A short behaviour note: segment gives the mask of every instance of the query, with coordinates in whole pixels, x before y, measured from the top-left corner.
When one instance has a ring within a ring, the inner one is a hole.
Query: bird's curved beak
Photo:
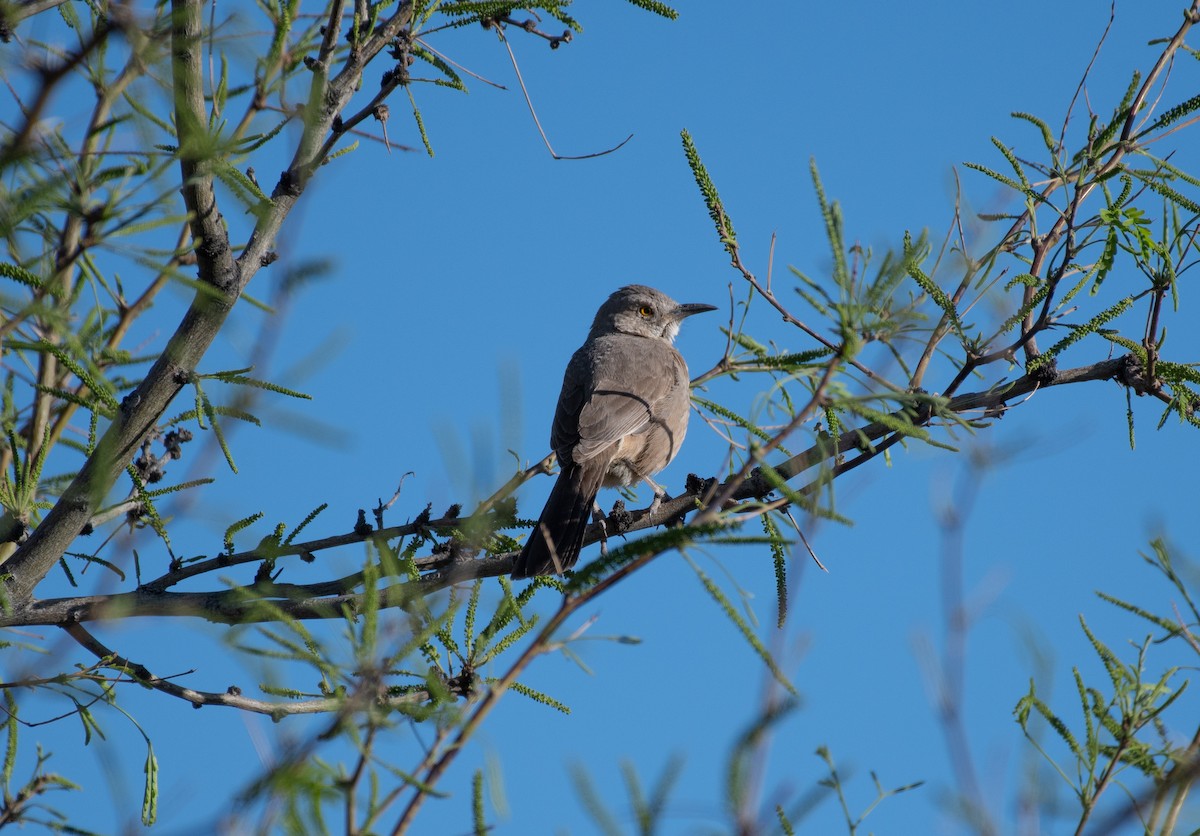
[[[674,316],[677,320],[681,320],[692,315],[709,311],[717,310],[717,306],[700,303],[686,303],[678,305],[674,312]]]

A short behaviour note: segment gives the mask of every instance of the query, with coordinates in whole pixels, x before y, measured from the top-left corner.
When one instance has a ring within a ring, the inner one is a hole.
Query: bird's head
[[[672,343],[683,319],[694,314],[714,310],[715,306],[699,303],[678,303],[662,292],[644,285],[629,285],[614,292],[601,306],[597,313],[591,329],[592,336],[614,333],[622,333],[661,339]]]

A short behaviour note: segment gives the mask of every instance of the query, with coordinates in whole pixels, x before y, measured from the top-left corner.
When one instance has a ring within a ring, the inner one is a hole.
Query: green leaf
[[[776,804],[776,814],[780,824],[784,836],[794,836],[795,830],[793,826],[782,807]]]
[[[1022,727],[1028,733],[1026,726],[1027,719],[1030,709],[1037,712],[1054,730],[1072,752],[1077,760],[1084,760],[1084,754],[1077,741],[1065,723],[1036,695],[1033,681],[1031,679],[1029,693],[1018,702],[1015,712]]]
[[[782,537],[770,513],[765,513],[760,516],[761,523],[765,533],[771,540],[770,546],[774,567],[777,601],[777,627],[782,629],[785,623],[788,609],[787,588],[787,557],[785,547],[787,541]]]
[[[157,818],[158,788],[158,780],[159,766],[152,745],[147,738],[147,754],[144,766],[145,779],[143,801],[141,815],[141,821],[144,826],[150,826],[154,824]]]
[[[245,386],[256,388],[298,399],[311,400],[313,396],[272,383],[252,378],[243,374],[250,369],[241,369],[232,371],[201,375],[205,379],[216,379],[229,384]],[[255,418],[253,423],[258,423]]]
[[[446,86],[462,91],[467,93],[467,87],[456,71],[441,57],[427,49],[418,42],[413,44],[411,54],[436,68],[446,76]]]
[[[1200,109],[1200,93],[1186,101],[1166,111],[1150,126],[1138,136],[1143,136],[1156,130],[1167,127],[1179,120]]]
[[[1015,118],[1024,120],[1029,122],[1039,129],[1041,133],[1043,141],[1048,151],[1054,154],[1058,148],[1057,143],[1047,123],[1034,115],[1024,112],[1013,112],[1011,115]]]
[[[6,718],[3,725],[7,727],[5,755],[4,757],[1,789],[7,794],[11,785],[17,753],[19,731],[17,722],[18,708],[12,689],[5,689],[4,696],[6,708]]]
[[[826,237],[830,247],[833,260],[833,282],[839,288],[849,291],[851,279],[846,259],[846,251],[840,206],[836,201],[831,202],[827,199],[823,184],[814,158],[810,158],[810,172],[820,211],[825,227]]]
[[[997,137],[993,136],[991,140],[994,146],[999,150],[1009,163],[1020,180],[1022,191],[1028,193],[1030,190],[1030,184],[1022,166],[1019,161],[1014,152],[1001,142]]]
[[[475,836],[487,836],[489,829],[486,821],[484,801],[484,778],[482,770],[476,770],[472,779],[472,803],[473,825]]]
[[[234,535],[243,530],[264,517],[264,512],[257,512],[232,523],[225,531],[224,536],[224,547],[227,554],[235,554],[235,549],[233,539]]]
[[[1114,689],[1119,692],[1124,686],[1127,679],[1125,666],[1107,645],[1100,641],[1091,631],[1082,615],[1080,615],[1079,620],[1082,628],[1097,655],[1103,664],[1108,674]]]
[[[772,438],[771,434],[759,427],[748,419],[743,417],[722,405],[696,395],[692,395],[693,402],[713,413],[741,427],[765,442],[769,442]],[[787,456],[792,454],[781,446],[780,448]]]
[[[41,287],[43,283],[41,278],[35,274],[17,265],[6,262],[0,262],[0,277],[8,278],[36,289]]]
[[[1180,193],[1160,181],[1159,180],[1145,180],[1147,186],[1155,192],[1161,195],[1173,203],[1194,214],[1200,214],[1200,203],[1184,196]]]
[[[536,690],[517,682],[513,682],[510,686],[512,690],[537,702],[559,711],[564,714],[570,714],[570,708],[564,704],[540,691]]]
[[[727,252],[732,256],[736,253],[736,234],[731,220],[726,213],[718,192],[702,162],[692,138],[687,130],[682,130],[681,135],[685,156],[722,244]]]
[[[915,260],[908,260],[907,265],[907,273],[944,313],[954,332],[961,336],[963,332],[962,326],[957,309],[953,301],[935,281],[921,270]]]
[[[421,112],[415,101],[411,86],[406,86],[405,90],[411,106],[414,120],[424,147],[429,157],[433,158],[435,154],[427,133],[425,127]]]
[[[627,0],[630,4],[671,20],[677,20],[679,15],[676,10],[657,0]]]
[[[215,176],[230,189],[231,193],[256,217],[260,217],[273,205],[273,201],[262,191],[258,184],[247,175],[232,165],[225,158],[215,160],[212,169]]]
[[[1076,326],[1070,326],[1069,334],[1045,352],[1028,363],[1027,370],[1031,372],[1043,366],[1067,348],[1082,339],[1089,334],[1097,331],[1103,326],[1123,313],[1133,305],[1133,297],[1124,297],[1116,303],[1098,314],[1082,325]]]
[[[114,413],[119,409],[119,405],[109,386],[108,381],[103,378],[98,378],[85,369],[83,365],[68,353],[64,346],[51,343],[45,340],[30,342],[14,340],[4,342],[5,347],[11,350],[25,350],[51,354],[77,378],[98,396],[106,407]]]
[[[290,545],[298,534],[307,526],[321,513],[328,508],[328,503],[322,503],[311,511],[306,516],[298,525],[293,528],[283,541],[283,545]]]
[[[791,694],[796,695],[797,691],[778,666],[773,657],[741,615],[711,578],[690,558],[684,555],[689,565],[709,594],[751,647],[758,654],[777,681]]]
[[[1141,608],[1110,595],[1097,591],[1095,594],[1102,599],[1118,607],[1136,615],[1165,630],[1171,635],[1179,635],[1182,631],[1180,625],[1168,619],[1160,617]]]
[[[978,171],[992,178],[1027,197],[1035,199],[1039,202],[1043,202],[1044,198],[1021,183],[994,170],[981,164],[970,162],[966,162],[962,164],[969,169]]]

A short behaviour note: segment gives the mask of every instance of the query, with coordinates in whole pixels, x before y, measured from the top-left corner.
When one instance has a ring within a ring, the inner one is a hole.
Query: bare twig
[[[558,154],[551,144],[539,120],[510,43],[506,37],[502,27],[497,25],[495,30],[506,48],[520,87],[537,129],[545,145],[553,158],[557,160],[580,160],[600,157],[617,151],[633,138],[632,133],[619,143],[611,148],[602,151],[576,156],[567,156]]]
[[[232,686],[224,692],[210,692],[198,691],[178,685],[170,679],[155,676],[144,666],[123,657],[106,647],[80,624],[70,624],[62,627],[75,641],[98,658],[104,666],[119,670],[132,677],[132,681],[190,703],[197,708],[209,705],[218,705],[266,715],[276,720],[293,715],[325,713],[341,710],[345,706],[346,698],[331,698],[279,701],[265,701],[242,696],[239,688]],[[385,698],[385,703],[392,706],[418,704],[429,699],[428,692],[418,691]]]

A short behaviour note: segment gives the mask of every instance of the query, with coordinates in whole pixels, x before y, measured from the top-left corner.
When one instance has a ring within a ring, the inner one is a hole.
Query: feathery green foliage
[[[691,170],[719,237],[726,250],[731,256],[735,254],[736,236],[732,221],[728,216],[715,186],[701,160],[699,153],[689,132],[684,130],[681,135],[686,161]]]
[[[771,654],[752,628],[742,617],[716,583],[693,561],[688,558],[688,563],[710,596],[755,652],[759,655],[778,683],[793,695],[797,694],[795,687],[779,667]]]
[[[612,515],[626,541],[564,578],[539,578],[518,588],[505,576],[516,541],[514,490],[543,469],[529,466],[478,506],[412,514],[383,504],[308,536],[325,503],[234,548],[261,513],[226,524],[219,555],[197,554],[182,500],[214,481],[205,472],[183,479],[175,468],[207,465],[185,445],[194,434],[236,471],[234,421],[261,425],[263,392],[307,401],[308,395],[235,369],[205,374],[204,348],[233,316],[280,317],[309,269],[295,264],[262,294],[246,284],[289,239],[288,214],[313,180],[333,180],[345,155],[390,150],[384,106],[407,98],[425,152],[432,157],[433,101],[416,106],[413,84],[467,90],[460,45],[481,33],[485,47],[527,36],[557,49],[583,28],[566,0],[342,4],[316,12],[294,0],[265,0],[237,15],[185,1],[116,16],[103,4],[5,5],[0,36],[18,33],[7,72],[16,106],[0,140],[0,340],[5,372],[0,399],[0,596],[13,631],[6,659],[45,649],[31,634],[69,634],[89,663],[7,679],[2,820],[67,829],[45,797],[71,784],[46,770],[48,755],[16,752],[36,730],[14,694],[59,699],[89,745],[99,743],[130,684],[163,697],[288,720],[291,714],[324,713],[311,734],[294,723],[271,764],[240,799],[229,825],[302,832],[413,832],[406,810],[447,792],[442,780],[507,689],[567,714],[567,705],[537,687],[540,657],[552,651],[588,670],[579,615],[654,558],[681,549],[706,593],[784,688],[795,691],[770,651],[789,610],[788,533],[807,530],[800,513],[845,524],[833,490],[844,472],[895,456],[912,438],[946,451],[1028,402],[1034,388],[1103,376],[1122,385],[1132,444],[1135,403],[1200,427],[1200,370],[1175,342],[1196,257],[1200,183],[1171,145],[1192,127],[1200,96],[1154,115],[1181,47],[1164,39],[1150,88],[1138,73],[1116,103],[1089,80],[1085,106],[1106,118],[1064,114],[1059,137],[1051,119],[1015,112],[1041,139],[991,137],[1003,164],[967,164],[991,198],[999,185],[1006,204],[979,223],[956,210],[945,238],[914,231],[892,249],[870,246],[875,230],[856,230],[812,160],[809,167],[826,248],[801,245],[786,270],[767,260],[761,279],[690,133],[681,132],[683,154],[733,271],[727,351],[698,382],[697,408],[730,445],[721,480],[688,480],[682,506],[693,522],[647,533],[643,515]],[[1080,623],[1103,677],[1075,668],[1077,717],[1032,685],[1017,707],[1017,721],[1075,793],[1085,825],[1099,798],[1119,780],[1153,787],[1147,830],[1177,822],[1184,753],[1160,732],[1186,690],[1199,613],[1165,545],[1156,542],[1145,560],[1170,583],[1180,614],[1107,594],[1100,597],[1154,635],[1127,648]],[[228,623],[226,656],[249,664],[258,693],[202,692],[205,671],[178,682],[104,648],[88,631],[95,614]],[[886,791],[872,773],[877,798],[853,815],[831,754],[819,750],[829,774],[807,799],[759,808],[754,778],[771,735],[793,706],[769,687],[762,712],[732,749],[725,812],[741,832],[777,825],[788,834],[827,790],[836,795],[851,834],[877,804],[916,785]],[[762,620],[734,565],[722,582],[691,555],[737,543],[774,577],[775,618]],[[643,834],[666,826],[667,797],[683,762],[672,758],[653,787],[625,766],[626,817]],[[141,817],[148,826],[157,816],[161,749],[146,739]],[[473,770],[469,803],[474,832],[486,831],[485,786],[503,816],[500,781]],[[594,819],[613,833],[626,823],[596,796]],[[1087,366],[1057,378],[1054,364],[1069,346]],[[27,556],[51,540],[55,552],[33,578]],[[628,2],[670,20],[679,14],[659,0]],[[188,310],[174,334],[158,317],[175,306]],[[284,159],[274,185],[252,171]],[[413,58],[432,68],[427,79],[409,77]],[[64,120],[58,102],[71,100],[80,118]],[[190,409],[167,405],[190,385]],[[51,584],[79,597],[55,601]],[[1149,660],[1176,652],[1152,674]],[[77,533],[99,535],[72,550]]]

